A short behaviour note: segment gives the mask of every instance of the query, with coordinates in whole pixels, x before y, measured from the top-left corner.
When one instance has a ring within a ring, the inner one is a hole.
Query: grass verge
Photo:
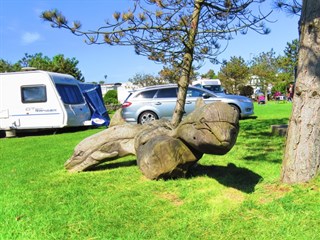
[[[227,154],[223,156],[205,155],[199,162],[198,167],[192,170],[190,177],[183,179],[163,181],[150,181],[143,176],[136,165],[135,157],[125,157],[104,165],[97,171],[70,174],[63,168],[63,164],[72,153],[74,147],[83,139],[101,130],[97,129],[78,132],[41,136],[33,136],[0,140],[1,167],[0,172],[0,239],[319,239],[317,230],[320,224],[320,182],[319,177],[309,183],[298,185],[285,185],[279,183],[279,179],[285,138],[271,135],[271,124],[287,124],[291,110],[291,104],[276,104],[271,102],[265,105],[255,105],[256,118],[240,120],[240,133],[235,147]]]

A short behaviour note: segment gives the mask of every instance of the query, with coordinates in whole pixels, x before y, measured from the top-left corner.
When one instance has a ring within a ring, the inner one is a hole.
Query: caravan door
[[[82,126],[87,124],[91,117],[91,112],[88,105],[85,100],[82,93],[81,92],[79,87],[78,84],[77,84],[56,83],[56,88],[58,92],[65,107],[67,118],[67,126],[71,127],[74,126]]]

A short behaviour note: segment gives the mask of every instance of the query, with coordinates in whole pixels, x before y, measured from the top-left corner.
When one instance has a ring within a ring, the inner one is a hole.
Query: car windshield
[[[211,91],[218,93],[222,93],[223,91],[222,87],[219,85],[203,85],[203,89],[204,88]]]
[[[211,92],[205,91],[201,89],[194,88],[190,88],[190,86],[187,91],[187,97],[204,97],[205,94],[208,97],[216,97],[216,95]]]

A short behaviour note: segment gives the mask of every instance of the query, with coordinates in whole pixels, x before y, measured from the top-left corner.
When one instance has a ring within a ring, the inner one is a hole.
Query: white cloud
[[[35,33],[27,32],[23,34],[22,37],[22,43],[25,45],[32,44],[32,43],[37,41],[41,39],[41,37],[39,33],[33,32]]]

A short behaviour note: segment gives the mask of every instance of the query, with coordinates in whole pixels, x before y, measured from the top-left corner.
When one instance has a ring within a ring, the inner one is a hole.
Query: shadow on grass
[[[108,170],[125,167],[137,166],[137,161],[134,159],[130,159],[130,160],[119,162],[114,162],[113,163],[111,159],[111,162],[109,161],[93,167],[85,171],[101,171]],[[118,159],[114,159],[113,161],[115,161]]]
[[[245,168],[239,168],[234,164],[230,163],[226,166],[216,166],[212,165],[208,166],[199,164],[194,167],[190,169],[188,178],[191,178],[199,176],[207,176],[216,180],[221,184],[227,187],[231,187],[243,192],[248,193],[254,192],[255,187],[257,183],[258,183],[262,180],[261,176]]]
[[[282,163],[282,155],[277,156],[279,157],[270,158],[268,160],[266,153],[260,153],[262,154],[251,155],[243,157],[243,160],[254,162],[258,162],[256,163],[262,162],[266,162],[271,163],[278,164]],[[272,151],[271,149],[270,151]]]
[[[183,178],[190,179],[200,176],[207,176],[211,178],[215,179],[221,184],[225,186],[234,188],[238,190],[246,193],[250,193],[254,192],[256,184],[262,180],[261,176],[245,168],[240,168],[230,162],[227,166],[217,166],[211,165],[209,166],[205,165],[197,164],[189,169],[187,176],[183,177],[182,176],[173,178],[167,177],[162,179],[168,181],[172,181]],[[137,166],[136,160],[130,159],[130,160],[119,162],[108,162],[94,167],[86,171],[101,171],[108,170],[125,167]]]
[[[257,119],[258,117],[254,115],[255,116],[251,116],[243,117],[240,119],[241,121],[253,119]]]
[[[287,118],[282,118],[280,119],[258,119],[254,121],[242,121],[242,123],[240,127],[240,133],[245,135],[243,136],[248,137],[258,137],[263,136],[261,137],[266,137],[272,136],[271,131],[271,125],[275,125],[288,124],[289,119]]]

